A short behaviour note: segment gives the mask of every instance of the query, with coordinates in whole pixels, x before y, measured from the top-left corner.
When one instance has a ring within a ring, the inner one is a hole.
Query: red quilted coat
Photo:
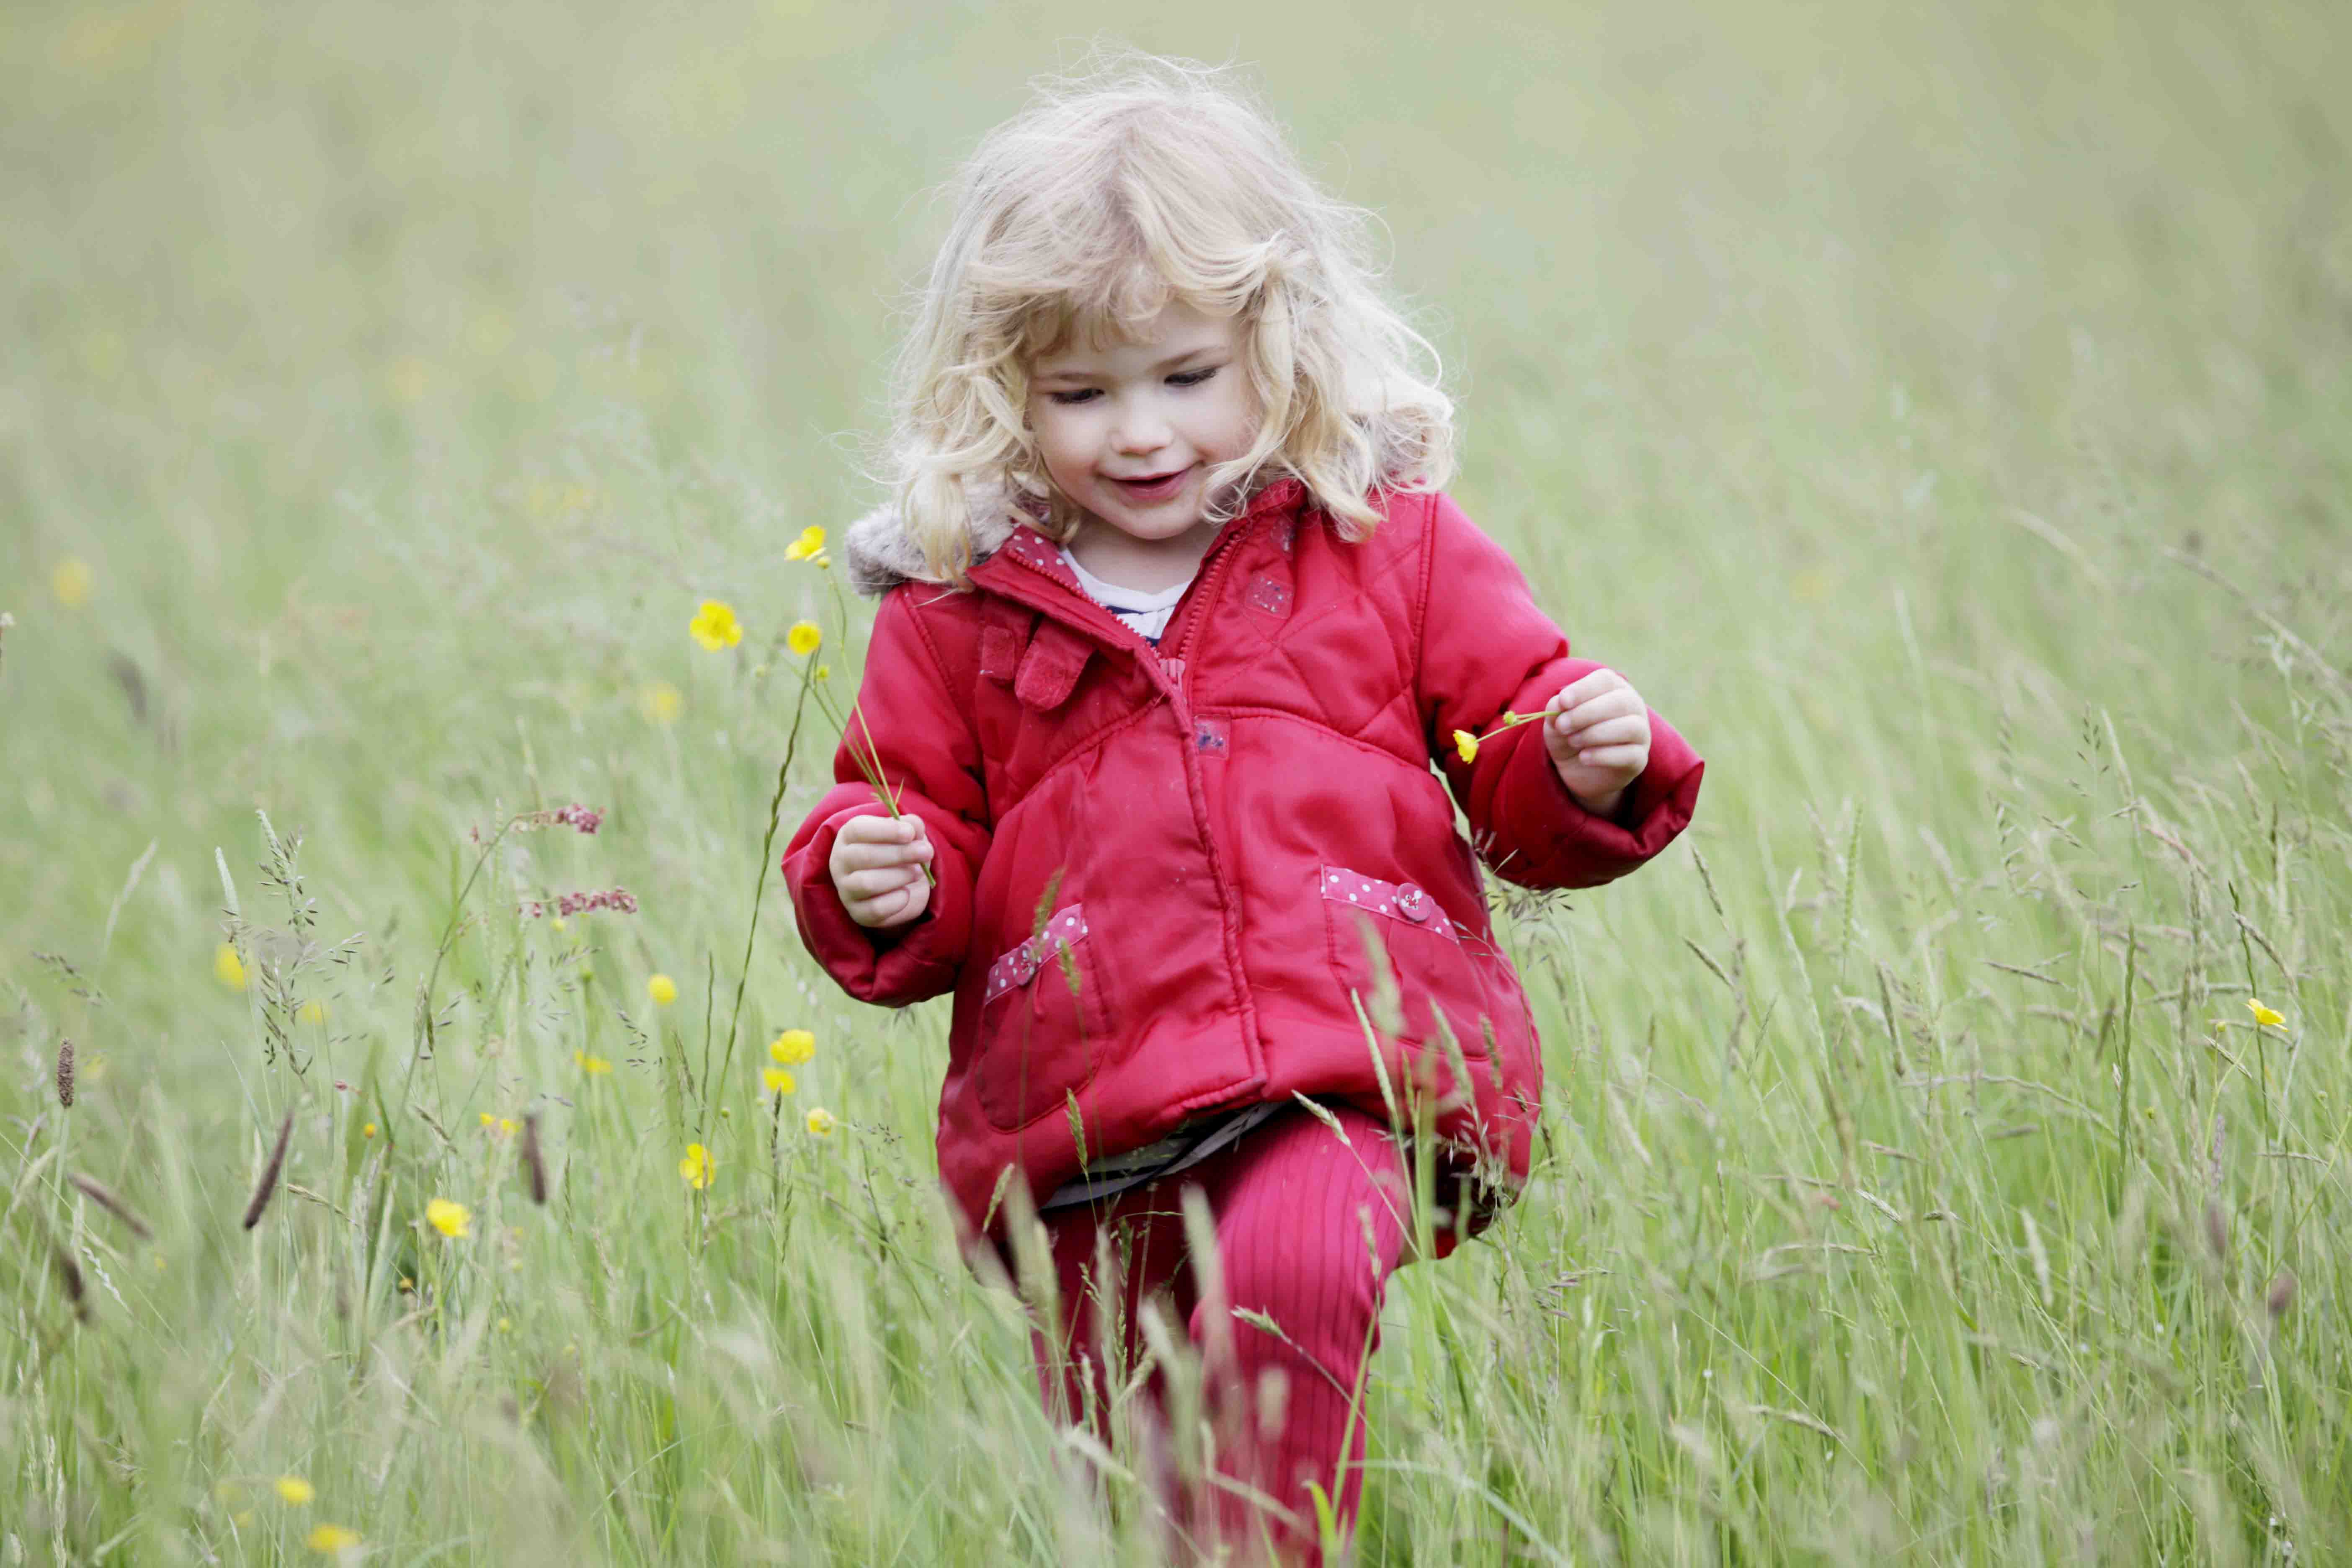
[[[1588,814],[1564,791],[1534,724],[1489,739],[1465,764],[1450,740],[1541,705],[1595,664],[1575,658],[1511,560],[1444,495],[1382,493],[1386,520],[1366,542],[1348,542],[1294,479],[1273,484],[1217,537],[1157,650],[1084,595],[1042,535],[1017,526],[971,569],[970,592],[900,580],[879,608],[860,700],[887,778],[929,830],[938,880],[927,914],[907,928],[877,933],[851,921],[832,887],[827,862],[840,825],[877,806],[853,757],[837,754],[835,786],[793,835],[782,867],[805,946],[852,996],[894,1007],[951,991],[955,1005],[937,1141],[943,1182],[969,1226],[987,1230],[1014,1173],[1039,1196],[1080,1173],[1084,1160],[1143,1146],[1202,1111],[1307,1094],[1388,1113],[1365,1018],[1380,1024],[1391,1094],[1427,1094],[1440,1139],[1505,1189],[1527,1173],[1542,1072],[1521,982],[1494,942],[1477,866],[1454,821],[1459,801],[1480,855],[1497,876],[1533,888],[1590,887],[1623,875],[1657,853],[1689,823],[1704,764],[1654,714],[1650,763],[1615,820]],[[853,531],[851,568],[869,588],[919,569],[881,516]]]

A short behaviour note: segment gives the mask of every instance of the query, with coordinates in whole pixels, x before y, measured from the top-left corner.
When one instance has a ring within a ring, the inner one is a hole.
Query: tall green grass
[[[1129,17],[1068,5],[418,8],[332,4],[13,7],[0,24],[0,1563],[273,1561],[334,1522],[380,1562],[1133,1562],[1149,1551],[1137,1490],[1044,1419],[1019,1301],[969,1277],[948,1239],[928,1146],[945,1015],[857,1009],[804,960],[772,879],[748,977],[739,973],[797,668],[778,639],[830,593],[783,545],[855,508],[898,296],[939,228],[920,194],[1047,68],[1107,27],[1144,47],[1255,62],[1315,168],[1390,222],[1399,279],[1453,361],[1465,407],[1465,506],[1511,545],[1580,648],[1622,667],[1710,760],[1699,825],[1664,863],[1600,893],[1505,900],[1549,1049],[1538,1177],[1492,1239],[1397,1279],[1370,1394],[1363,1563],[2314,1563],[2346,1559],[2352,920],[2352,214],[2336,6],[2024,8],[1199,6]],[[819,1041],[781,1108],[761,1096],[764,1043],[795,1026]],[[617,886],[639,911],[523,920],[522,900]],[[598,834],[475,832],[572,800],[607,811]],[[684,633],[699,597],[733,602],[751,635],[720,655]],[[237,1225],[288,1110],[289,1156],[258,1225]],[[825,748],[803,746],[784,784],[788,823],[822,785]],[[552,1201],[530,1202],[516,1150],[537,1116]],[[142,1244],[72,1176],[115,1193],[154,1229]],[[423,1223],[435,1196],[471,1210],[463,1240]],[[677,1170],[696,1141],[717,1161],[699,1192]]]

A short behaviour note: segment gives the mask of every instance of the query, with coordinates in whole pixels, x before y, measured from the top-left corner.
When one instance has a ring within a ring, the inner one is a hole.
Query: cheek
[[[1066,412],[1051,405],[1041,405],[1031,412],[1031,426],[1042,459],[1050,476],[1066,487],[1064,474],[1086,468],[1090,459],[1081,423],[1070,418]]]
[[[1254,395],[1244,379],[1236,375],[1218,403],[1213,420],[1213,443],[1226,458],[1236,457],[1247,450],[1255,437],[1262,416]]]

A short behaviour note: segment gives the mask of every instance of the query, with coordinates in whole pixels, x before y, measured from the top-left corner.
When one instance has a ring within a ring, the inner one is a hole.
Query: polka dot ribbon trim
[[[1349,869],[1325,865],[1321,870],[1321,890],[1325,900],[1342,903],[1409,924],[1422,927],[1455,942],[1467,933],[1441,910],[1434,899],[1416,883],[1395,883],[1370,878]]]
[[[1060,948],[1075,944],[1087,934],[1082,905],[1074,904],[1054,913],[1038,934],[1002,955],[990,966],[983,1002],[990,1002],[1010,991],[1027,985],[1053,961]]]

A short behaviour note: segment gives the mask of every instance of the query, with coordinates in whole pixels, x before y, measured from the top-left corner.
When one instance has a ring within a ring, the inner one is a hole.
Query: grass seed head
[[[56,1061],[56,1087],[61,1107],[70,1109],[74,1103],[76,1076],[74,1049],[71,1039],[61,1040]]]
[[[548,1182],[539,1133],[539,1113],[532,1110],[524,1116],[519,1157],[529,1192],[534,1204],[544,1206],[548,1200]]]
[[[91,1315],[86,1281],[78,1261],[64,1244],[52,1237],[50,1243],[54,1264],[78,1320],[85,1323],[89,1322]]]
[[[275,1143],[241,1220],[242,1228],[249,1231],[257,1226],[269,1204],[281,1174],[289,1142],[294,1119],[294,1109],[289,1106],[281,1122]]]
[[[2282,1267],[2271,1280],[2266,1294],[2265,1304],[2271,1322],[2275,1327],[2293,1305],[2297,1290],[2297,1279],[2291,1269]]]
[[[69,1183],[92,1201],[120,1220],[142,1241],[152,1240],[152,1231],[122,1198],[87,1174],[76,1173],[68,1176]]]

